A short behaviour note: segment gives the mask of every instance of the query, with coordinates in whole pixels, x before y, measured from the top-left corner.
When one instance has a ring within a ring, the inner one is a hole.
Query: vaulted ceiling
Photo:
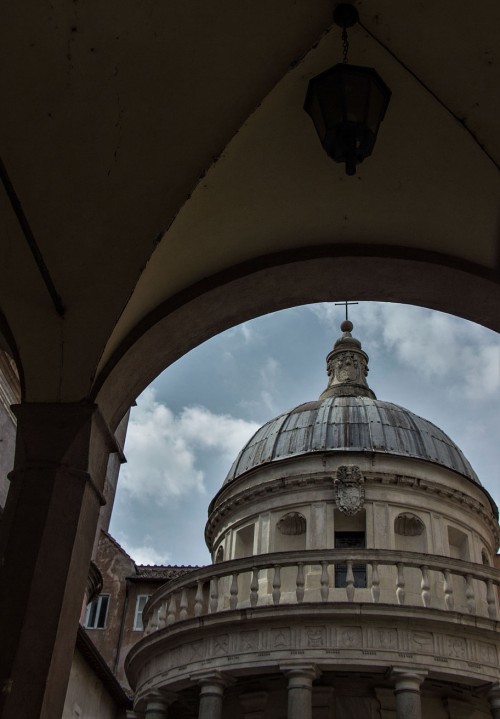
[[[325,0],[168,0],[111,0],[105,3],[59,0],[29,0],[4,6],[1,25],[2,81],[1,152],[12,188],[0,193],[0,306],[4,341],[15,355],[23,375],[26,398],[33,401],[72,401],[101,394],[113,417],[112,394],[130,386],[127,402],[168,362],[205,337],[240,319],[303,301],[351,297],[411,301],[455,312],[499,330],[500,66],[500,6],[496,0],[484,0],[471,12],[470,5],[446,0],[357,0],[361,23],[350,31],[350,63],[374,67],[392,90],[392,99],[372,156],[350,177],[324,154],[303,103],[309,79],[341,59],[340,29],[332,23],[333,2]],[[57,312],[13,206],[15,192],[65,314]],[[122,381],[112,377],[122,367]]]

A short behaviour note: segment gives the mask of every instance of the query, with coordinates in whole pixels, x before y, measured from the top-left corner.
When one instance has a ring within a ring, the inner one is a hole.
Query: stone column
[[[3,641],[0,656],[0,714],[3,719],[54,719],[62,714],[99,512],[103,500],[102,491],[109,454],[117,448],[95,404],[82,403],[63,404],[27,403],[12,407],[17,419],[16,453],[10,488],[0,528],[0,632]]]
[[[198,719],[221,719],[224,690],[227,685],[232,681],[230,677],[225,676],[219,671],[200,673],[192,675],[191,679],[200,685],[200,695]]]
[[[500,683],[494,683],[491,687],[488,693],[488,699],[490,704],[491,714],[493,719],[500,719]]]
[[[319,672],[316,666],[312,664],[305,665],[283,665],[279,668],[284,672],[288,679],[288,708],[287,719],[312,719],[312,682],[319,676]]]
[[[420,687],[428,672],[416,670],[394,668],[391,675],[395,687],[394,692],[396,699],[396,719],[422,719],[421,706]]]
[[[176,699],[178,695],[169,693],[154,692],[154,693],[147,697],[145,706],[144,719],[167,719],[168,715],[168,708]]]

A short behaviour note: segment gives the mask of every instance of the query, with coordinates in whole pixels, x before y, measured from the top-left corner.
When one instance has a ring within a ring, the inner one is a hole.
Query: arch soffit
[[[324,245],[268,255],[235,266],[195,284],[166,301],[141,320],[120,345],[96,379],[90,397],[98,403],[105,418],[113,430],[138,395],[168,366],[201,343],[230,327],[268,313],[308,303],[349,299],[407,303],[442,311],[475,322],[495,331],[500,332],[500,284],[498,274],[473,264],[435,253],[412,250],[403,247],[363,245]]]

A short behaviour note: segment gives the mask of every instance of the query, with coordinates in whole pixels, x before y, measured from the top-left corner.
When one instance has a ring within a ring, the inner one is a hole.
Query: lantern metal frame
[[[334,161],[344,163],[348,175],[356,175],[356,166],[372,154],[380,125],[385,115],[392,94],[390,89],[373,68],[347,64],[347,53],[348,45],[346,28],[352,26],[359,20],[356,8],[346,3],[342,3],[335,8],[334,21],[343,28],[344,54],[344,62],[333,66],[311,79],[309,83],[304,105],[305,111],[310,115],[324,149]]]

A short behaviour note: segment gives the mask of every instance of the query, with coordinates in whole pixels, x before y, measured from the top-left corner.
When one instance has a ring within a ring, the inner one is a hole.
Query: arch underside
[[[445,312],[474,322],[500,332],[500,287],[494,275],[475,266],[435,254],[383,246],[324,245],[264,256],[229,269],[194,285],[165,302],[143,319],[119,347],[97,378],[92,395],[113,427],[142,390],[163,370],[186,353],[209,338],[237,324],[268,313],[308,303],[357,299],[412,304]]]

